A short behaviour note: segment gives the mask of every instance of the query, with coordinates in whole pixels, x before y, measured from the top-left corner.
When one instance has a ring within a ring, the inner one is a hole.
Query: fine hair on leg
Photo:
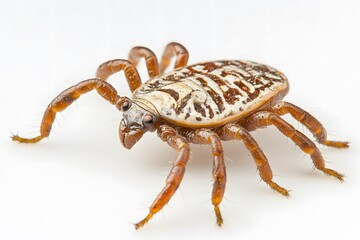
[[[289,197],[289,191],[272,181],[273,176],[271,168],[267,159],[265,155],[259,146],[256,141],[246,129],[237,124],[228,124],[218,129],[217,128],[216,132],[223,141],[228,141],[235,140],[242,141],[247,149],[251,154],[258,168],[261,179],[266,183],[274,190],[284,196]]]
[[[117,95],[117,91],[110,84],[99,79],[96,78],[83,81],[67,89],[62,92],[49,104],[44,113],[40,128],[40,135],[36,137],[32,138],[23,138],[15,135],[11,138],[14,140],[23,143],[35,143],[46,137],[48,137],[51,131],[53,123],[58,112],[62,112],[83,94],[95,89],[99,95],[109,102],[114,105],[118,105],[122,98]]]
[[[330,147],[337,148],[349,148],[349,142],[341,141],[332,141],[327,139],[327,132],[323,125],[314,117],[310,113],[293,104],[283,101],[277,103],[268,110],[279,115],[289,114],[307,128],[314,136],[319,143]]]
[[[253,129],[259,128],[263,128],[270,125],[274,125],[277,129],[290,139],[305,153],[309,154],[316,168],[328,175],[336,178],[341,181],[343,181],[344,175],[333,170],[325,167],[325,162],[320,151],[314,143],[313,141],[312,141],[302,133],[297,130],[291,125],[281,118],[281,117],[274,113],[266,111],[262,111],[254,114],[250,116],[247,120],[247,124],[246,128]]]
[[[135,224],[135,228],[137,229],[145,225],[152,217],[152,216],[158,212],[167,204],[178,188],[183,178],[185,172],[185,168],[188,162],[190,155],[190,147],[188,141],[183,137],[178,135],[175,130],[171,127],[167,125],[163,125],[158,128],[157,133],[161,140],[168,143],[174,150],[178,152],[178,155],[176,159],[173,163],[173,166],[166,180],[166,185],[156,198],[153,203],[149,209],[149,213],[144,219],[139,222]]]

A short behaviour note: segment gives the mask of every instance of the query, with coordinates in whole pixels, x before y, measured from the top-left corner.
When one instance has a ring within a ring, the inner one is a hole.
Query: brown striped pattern
[[[286,77],[280,72],[275,69],[265,65],[247,61],[216,61],[188,66],[150,80],[137,89],[134,93],[133,99],[144,99],[152,104],[161,115],[166,118],[175,121],[185,121],[191,123],[215,122],[243,111],[250,108],[252,104],[259,102],[265,97],[275,95],[283,85],[287,83]]]

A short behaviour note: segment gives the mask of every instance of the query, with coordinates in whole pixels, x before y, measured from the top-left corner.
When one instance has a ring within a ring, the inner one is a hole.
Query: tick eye
[[[121,106],[121,110],[124,112],[128,110],[130,108],[131,104],[131,102],[130,101],[126,99],[127,100],[124,100]]]
[[[144,126],[149,126],[153,124],[154,123],[154,119],[152,115],[148,114],[144,116],[143,121]]]

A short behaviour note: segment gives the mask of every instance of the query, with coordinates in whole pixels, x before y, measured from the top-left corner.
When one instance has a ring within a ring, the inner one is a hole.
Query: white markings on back
[[[270,98],[287,86],[287,79],[283,74],[271,67],[253,62],[243,61],[218,61],[198,64],[179,69],[164,75],[151,79],[138,88],[133,95],[133,100],[144,100],[151,103],[162,117],[173,122],[180,122],[184,125],[195,125],[197,124],[210,126],[222,121],[226,118],[236,115],[240,115]]]

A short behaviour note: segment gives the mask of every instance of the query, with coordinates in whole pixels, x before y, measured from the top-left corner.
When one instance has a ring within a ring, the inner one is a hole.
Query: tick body
[[[318,143],[336,148],[348,148],[348,142],[328,141],[325,129],[319,121],[303,109],[282,100],[289,90],[288,80],[281,72],[269,66],[253,62],[233,60],[206,62],[187,66],[188,51],[179,43],[170,43],[166,47],[160,63],[152,51],[144,47],[135,47],[130,51],[129,60],[117,59],[106,62],[99,66],[95,78],[83,81],[65,90],[50,103],[45,111],[40,129],[40,135],[33,138],[23,138],[15,135],[12,140],[24,143],[35,143],[48,136],[57,113],[63,111],[83,94],[95,89],[100,96],[115,106],[123,115],[119,129],[120,142],[127,149],[131,149],[146,132],[157,132],[158,137],[178,153],[163,189],[150,207],[148,215],[134,226],[140,228],[168,203],[182,181],[190,155],[190,143],[210,145],[213,161],[212,177],[214,181],[212,193],[212,202],[218,226],[224,222],[219,208],[225,192],[226,180],[226,171],[222,141],[237,140],[242,141],[252,156],[259,171],[261,179],[274,190],[285,196],[289,196],[289,192],[273,181],[273,174],[266,156],[250,133],[251,131],[273,125],[312,158],[315,168],[343,182],[343,175],[326,167],[321,153],[315,143],[280,117],[289,114],[308,129],[314,136]],[[123,70],[133,97],[130,98],[119,96],[116,90],[106,81],[109,76]],[[145,58],[150,80],[142,83],[136,67],[141,58]],[[172,57],[175,57],[175,69],[165,73]]]
[[[217,127],[244,117],[257,110],[265,104],[282,98],[288,92],[288,82],[284,75],[278,71],[268,66],[256,63],[243,61],[216,61],[192,65],[187,67],[177,69],[167,74],[151,79],[136,90],[133,95],[133,101],[146,106],[151,106],[160,116],[176,125],[192,128],[200,128]]]

